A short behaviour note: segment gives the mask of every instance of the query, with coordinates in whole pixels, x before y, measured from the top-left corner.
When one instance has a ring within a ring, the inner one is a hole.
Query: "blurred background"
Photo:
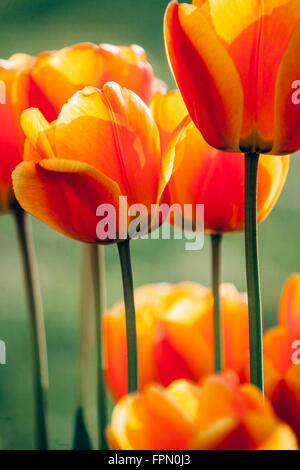
[[[145,48],[156,75],[173,87],[174,83],[165,58],[162,29],[163,16],[168,0],[56,0],[0,0],[1,58],[7,58],[17,51],[35,54],[43,50],[56,49],[81,41],[104,42],[123,45],[137,43]],[[77,400],[78,356],[77,352],[79,284],[81,245],[60,235],[34,219],[33,225],[39,264],[47,333],[50,374],[49,408],[50,414],[50,444],[53,449],[70,448]],[[32,400],[30,347],[25,294],[13,218],[8,215],[0,216],[0,339],[7,343],[7,365],[0,365],[0,441],[2,449],[25,449],[33,447]],[[300,269],[300,154],[292,157],[288,179],[277,204],[268,219],[260,225],[259,230],[262,294],[265,328],[276,323],[277,307],[282,285],[287,276]],[[132,242],[132,251],[135,287],[150,282],[193,280],[210,285],[210,240],[206,237],[204,247],[200,252],[184,251],[184,240],[141,240]],[[245,275],[243,234],[227,235],[224,240],[223,281],[234,283],[240,291],[245,291]],[[107,301],[109,306],[122,297],[122,289],[116,245],[106,248],[107,284]]]

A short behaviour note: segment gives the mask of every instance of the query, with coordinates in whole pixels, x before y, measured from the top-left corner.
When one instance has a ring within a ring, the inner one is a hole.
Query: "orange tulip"
[[[100,242],[96,232],[96,228],[100,219],[96,214],[97,207],[102,203],[109,204],[116,209],[116,229],[115,240],[108,236],[100,241],[105,242],[113,242],[119,238],[119,196],[126,196],[128,205],[142,202],[150,214],[150,206],[159,202],[165,188],[171,167],[170,162],[161,159],[159,132],[148,108],[136,94],[112,82],[105,85],[101,91],[92,87],[88,87],[74,95],[62,109],[56,121],[49,123],[37,109],[26,110],[22,116],[22,127],[27,137],[24,153],[24,161],[13,171],[13,181],[16,197],[22,208],[60,232],[72,238],[88,242]],[[148,224],[148,219],[140,223]]]
[[[235,153],[227,153],[214,149],[207,144],[191,120],[186,122],[183,128],[180,124],[188,114],[179,91],[172,91],[166,94],[156,93],[152,99],[151,108],[160,131],[162,144],[165,149],[169,145],[175,154],[176,168],[169,183],[171,198],[171,204],[178,204],[182,207],[186,204],[192,204],[192,222],[197,221],[196,204],[204,204],[204,227],[206,232],[227,232],[243,230],[244,224],[244,159],[242,155]],[[259,160],[257,208],[259,223],[268,215],[278,198],[287,176],[289,165],[289,156],[266,156],[262,155]]]
[[[203,450],[297,450],[297,442],[295,436],[289,426],[277,419],[268,402],[264,402],[262,394],[256,387],[249,385],[240,386],[237,377],[230,372],[208,377],[200,387],[184,380],[175,381],[165,389],[157,385],[150,385],[141,393],[124,396],[115,407],[113,411],[110,424],[107,429],[107,437],[111,447],[116,450],[186,450],[190,449]]]
[[[1,128],[0,137],[0,212],[8,210],[13,200],[13,195],[11,189],[11,172],[22,159],[24,137],[19,126],[18,121],[22,110],[19,103],[15,99],[13,85],[14,87],[14,80],[21,70],[33,61],[33,57],[23,54],[16,54],[7,60],[0,60],[0,90],[1,94],[0,101],[0,124]]]
[[[152,68],[146,59],[146,53],[141,47],[134,45],[129,47],[117,46],[106,44],[97,45],[90,43],[81,43],[52,52],[44,52],[39,54],[34,64],[22,73],[19,78],[17,88],[19,102],[25,102],[30,95],[30,106],[38,107],[47,120],[51,121],[57,118],[62,106],[78,91],[87,86],[94,86],[101,89],[107,81],[115,81],[120,85],[133,91],[137,94],[147,103],[151,97],[152,89],[155,84]]]
[[[213,302],[212,292],[199,284],[188,282],[175,285],[167,284],[147,285],[140,288],[135,291],[139,369],[139,382],[141,390],[152,381],[158,381],[166,386],[176,379],[183,378],[195,381],[213,372],[214,353],[213,346],[213,322],[212,318]],[[221,290],[222,314],[224,367],[234,369],[244,380],[243,369],[248,353],[248,328],[247,303],[244,294],[239,294],[232,284],[223,284]],[[124,308],[124,303],[119,303],[112,309],[103,314],[103,329],[106,377],[109,388],[116,400],[127,393],[126,346],[126,334]]]
[[[239,2],[235,0],[194,0],[192,4],[170,2],[166,12],[164,26],[165,44],[170,65],[191,117],[207,142],[216,148],[228,151],[285,154],[297,151],[300,147],[300,108],[298,104],[300,59],[299,53],[300,33],[300,5],[299,1],[281,0],[268,1],[246,0]]]
[[[265,373],[265,386],[266,394],[269,398],[278,416],[285,421],[292,427],[296,434],[300,444],[300,274],[294,274],[285,283],[282,293],[279,308],[279,326],[272,328],[265,334],[264,343]]]

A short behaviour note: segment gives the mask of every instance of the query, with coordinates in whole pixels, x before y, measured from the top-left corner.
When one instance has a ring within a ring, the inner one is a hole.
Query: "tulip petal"
[[[285,283],[281,295],[279,306],[279,324],[286,327],[290,331],[296,331],[300,332],[300,274],[297,273],[290,276],[289,278]]]
[[[199,400],[201,393],[200,387],[186,380],[181,379],[172,382],[166,389],[167,394],[175,400],[178,405],[190,419],[195,421],[199,414],[198,408]]]
[[[147,57],[144,49],[137,45],[132,45],[128,47],[120,46],[114,46],[106,44],[100,44],[99,51],[104,63],[103,68],[103,74],[98,88],[102,87],[107,81],[114,81],[136,93],[145,103],[149,102],[151,97],[153,84],[155,79],[151,65],[147,61]]]
[[[282,424],[276,428],[270,438],[262,445],[257,448],[257,450],[298,450],[298,446],[296,437],[294,433],[288,425]]]
[[[156,123],[158,126],[160,132],[162,152],[166,147],[168,142],[173,132],[180,123],[185,118],[188,113],[180,92],[177,89],[164,94],[159,92],[154,95],[150,103],[150,108]]]
[[[168,336],[167,328],[161,323],[157,325],[157,329],[154,352],[159,381],[163,386],[167,386],[175,380],[184,379],[197,381],[198,376],[194,374],[189,365],[188,361],[186,361],[184,357],[173,345]]]
[[[96,216],[96,211],[99,204],[104,203],[118,207],[118,200],[120,193],[118,185],[95,169],[84,163],[53,158],[42,160],[38,163],[30,162],[23,162],[13,171],[13,185],[16,197],[23,209],[65,235],[78,240],[89,242],[100,242],[95,231],[100,218]],[[110,242],[115,240],[104,240]]]
[[[32,76],[32,71],[34,67],[34,62],[18,73],[13,85],[13,93],[15,106],[20,115],[23,110],[31,107],[38,108],[46,119],[50,122],[56,119],[58,112],[53,103],[47,97],[44,91],[37,85]],[[54,80],[52,83],[52,87],[55,91],[57,86],[53,86]]]
[[[215,450],[219,449],[226,450],[233,450],[249,448],[249,436],[245,436],[245,431],[239,424],[239,420],[233,417],[225,417],[212,423],[205,431],[199,432],[197,436],[193,439],[192,446],[192,450],[204,450],[211,449]],[[245,439],[248,445],[245,447]]]
[[[283,326],[279,326],[268,330],[264,337],[264,353],[269,359],[273,365],[280,374],[283,374],[293,365],[292,360],[292,356],[293,352],[292,345],[294,340],[297,339],[296,334],[294,334],[288,330]]]
[[[24,135],[19,125],[20,114],[21,110],[20,103],[16,100],[15,93],[15,83],[19,74],[25,68],[29,66],[34,60],[32,56],[20,53],[12,56],[7,60],[0,59],[0,127],[1,125],[0,140],[0,211],[4,211],[9,209],[10,204],[13,200],[13,195],[11,189],[11,173],[13,170],[22,159],[23,146],[24,140]]]
[[[56,151],[59,158],[78,160],[84,160],[101,171],[105,175],[118,183],[122,194],[127,195],[129,204],[141,202],[148,206],[156,201],[159,183],[158,178],[161,162],[159,135],[158,130],[149,110],[138,96],[114,83],[110,83],[105,85],[102,91],[89,87],[75,94],[63,108],[57,120],[55,136]],[[143,181],[143,184],[136,184],[136,181]]]
[[[15,75],[15,71],[11,63],[8,61],[0,60],[0,94],[1,92],[0,101],[0,124],[1,128],[0,137],[0,151],[1,155],[0,162],[0,211],[7,210],[11,191],[11,172],[21,160],[22,154],[22,145],[23,137],[21,137],[13,107],[11,100],[11,92],[12,84]]]
[[[45,158],[55,158],[54,139],[54,130],[52,126],[48,122],[39,110],[35,108],[31,108],[24,111],[21,116],[21,125],[23,130],[25,134],[28,138],[31,144],[40,156],[40,159]],[[29,158],[29,152],[26,152],[26,159]]]
[[[96,85],[100,80],[102,65],[101,57],[97,53],[97,46],[90,43],[82,43],[71,47],[67,47],[55,52],[44,52],[37,57],[36,63],[32,73],[32,78],[34,82],[45,94],[54,107],[57,115],[62,107],[72,95],[85,86],[92,85]]]
[[[293,429],[296,433],[300,444],[300,362],[289,369],[285,377],[286,385],[288,391],[288,395],[284,399],[282,403],[283,410],[287,413],[281,419],[285,420]],[[285,401],[288,400],[288,403]]]
[[[245,362],[248,356],[249,349],[248,326],[248,313],[247,300],[236,290],[232,284],[222,284],[221,291],[221,307],[223,336],[223,355],[225,362],[225,367],[229,369],[234,370],[239,374],[241,374],[243,370]]]
[[[184,449],[192,435],[193,425],[187,417],[180,409],[175,400],[170,397],[166,391],[157,386],[146,388],[145,392],[139,395],[129,395],[120,400],[113,411],[111,422],[107,433],[110,444],[114,449],[133,450],[146,450],[157,449],[161,450]]]
[[[157,337],[156,348],[156,358],[158,371],[161,377],[165,371],[166,365],[163,361],[162,351],[167,352],[170,361],[175,360],[175,364],[169,363],[170,368],[167,378],[172,379],[171,374],[179,374],[178,366],[184,364],[183,373],[187,378],[195,380],[213,371],[213,359],[210,341],[207,337],[207,332],[210,328],[211,324],[210,309],[212,298],[206,295],[202,299],[188,298],[180,299],[164,312],[162,312],[161,321],[163,325],[163,335]],[[179,379],[181,375],[174,375],[173,378]],[[195,358],[201,358],[201,360],[195,360]]]
[[[298,52],[300,47],[300,24],[298,24],[291,38],[284,54],[278,72],[275,93],[275,128],[274,143],[272,153],[276,153],[280,152],[291,153],[299,149],[300,145],[300,108],[298,99],[299,93],[294,97],[297,92],[293,84],[300,79],[299,73],[300,65],[300,61]]]
[[[300,444],[300,364],[290,367],[284,375],[277,374],[277,378],[270,370],[270,366],[265,372],[266,382],[266,396],[269,398],[278,417],[290,425],[296,434]]]
[[[289,169],[290,159],[288,155],[279,156],[277,155],[262,155],[259,157],[258,178],[257,210],[257,217],[259,222],[263,221],[268,215],[274,206],[279,196],[286,181]]]
[[[243,93],[240,78],[233,62],[226,48],[216,35],[213,26],[210,21],[200,8],[190,5],[171,2],[166,10],[164,31],[166,47],[169,61],[179,88],[189,112],[195,124],[201,131],[206,141],[211,145],[218,148],[234,151],[239,151],[239,142],[242,124],[243,102]]]

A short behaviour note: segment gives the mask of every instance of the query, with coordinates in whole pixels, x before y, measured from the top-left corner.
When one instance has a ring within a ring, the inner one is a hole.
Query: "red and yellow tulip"
[[[158,385],[148,385],[141,393],[128,395],[122,398],[114,408],[110,424],[107,429],[107,436],[111,447],[116,450],[184,450],[188,449],[205,450],[297,450],[297,440],[289,426],[279,420],[268,403],[256,387],[249,385],[239,385],[238,379],[234,373],[228,372],[221,375],[212,376],[205,380],[201,386],[196,385],[184,380],[175,381],[165,389]]]
[[[152,381],[158,381],[166,386],[176,379],[184,378],[196,382],[201,378],[213,372],[214,357],[213,340],[213,299],[212,292],[199,284],[188,282],[176,285],[166,284],[148,285],[141,287],[135,291],[138,351],[139,361],[139,382],[141,390]],[[247,305],[245,295],[240,293],[230,284],[223,284],[221,290],[223,343],[224,367],[234,369],[244,380],[244,364],[248,354],[248,328]],[[106,377],[108,385],[113,395],[117,399],[126,394],[127,389],[125,312],[123,303],[119,303],[109,311],[105,312],[103,316],[103,327]]]
[[[24,54],[16,54],[7,60],[0,60],[1,99],[0,108],[0,125],[1,129],[0,136],[0,212],[8,210],[13,199],[13,195],[11,189],[11,173],[18,163],[22,162],[23,150],[24,136],[18,123],[22,109],[20,104],[16,99],[14,91],[14,83],[17,76],[25,66],[26,67],[33,62],[34,58]]]
[[[163,148],[173,149],[175,156],[176,167],[169,184],[171,197],[171,204],[178,204],[182,207],[186,204],[192,204],[192,223],[196,222],[196,204],[204,204],[204,227],[206,232],[229,232],[243,230],[244,224],[244,160],[242,155],[235,153],[226,153],[215,149],[207,144],[194,124],[190,120],[182,126],[180,124],[187,115],[187,111],[179,91],[172,91],[165,94],[159,92],[154,95],[151,102],[151,110],[159,128]],[[257,206],[259,223],[268,215],[278,198],[287,176],[289,165],[289,156],[266,156],[262,155],[259,160]]]
[[[265,391],[272,404],[277,415],[291,426],[297,435],[300,443],[300,274],[294,274],[285,283],[282,293],[279,308],[279,326],[272,328],[265,334],[264,343],[265,383]]]
[[[231,152],[254,152],[278,154],[287,154],[297,151],[300,147],[300,108],[293,99],[295,81],[299,80],[300,60],[299,54],[300,38],[300,5],[299,1],[281,0],[267,1],[255,0],[247,0],[240,2],[233,0],[193,0],[192,4],[171,2],[166,11],[164,24],[165,44],[170,65],[191,117],[207,142],[214,147]]]
[[[172,165],[161,158],[159,133],[150,111],[140,98],[134,93],[113,82],[106,84],[101,91],[89,86],[74,95],[62,109],[56,121],[49,123],[39,110],[31,108],[22,114],[22,127],[27,137],[24,153],[24,161],[13,171],[13,183],[17,200],[25,210],[60,232],[72,238],[88,242],[100,242],[95,231],[100,218],[96,215],[97,207],[103,203],[112,205],[116,212],[112,224],[116,221],[116,240],[119,236],[119,196],[126,196],[128,206],[141,202],[151,214],[151,204],[156,204],[168,194],[165,189]],[[101,239],[102,242],[114,242],[114,238]]]

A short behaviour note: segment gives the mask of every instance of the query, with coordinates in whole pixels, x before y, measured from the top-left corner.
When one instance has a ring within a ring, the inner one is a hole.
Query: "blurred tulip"
[[[193,216],[192,224],[196,227],[196,204],[204,204],[204,228],[206,232],[229,232],[243,230],[244,226],[244,159],[242,155],[235,153],[227,153],[214,149],[207,144],[194,124],[190,121],[186,122],[184,126],[179,125],[188,114],[179,91],[172,91],[166,94],[156,93],[152,99],[150,106],[159,129],[163,148],[170,147],[169,151],[174,151],[176,168],[169,183],[171,198],[171,204],[178,204],[183,208],[184,204],[192,204]],[[259,160],[258,177],[258,193],[257,200],[258,222],[262,221],[270,212],[279,196],[287,176],[289,165],[289,156],[266,156],[262,155]],[[183,226],[180,220],[175,217],[173,219],[176,225],[176,220]]]
[[[38,55],[34,64],[22,72],[18,80],[16,90],[20,102],[26,102],[30,96],[29,106],[38,107],[48,121],[56,119],[63,105],[78,91],[87,86],[94,86],[101,89],[107,81],[115,81],[120,85],[133,91],[137,94],[147,103],[150,99],[155,82],[151,65],[146,61],[146,53],[141,47],[134,45],[128,47],[105,44],[97,45],[90,43],[80,43],[57,51],[49,52],[44,52]]]
[[[170,65],[192,119],[210,145],[226,151],[286,154],[297,151],[300,147],[300,107],[295,99],[297,80],[299,80],[300,58],[298,53],[300,38],[300,5],[299,1],[279,0],[264,2],[257,0],[245,0],[241,6],[236,0],[194,0],[192,4],[171,2],[166,11],[164,27],[165,43]]]
[[[150,385],[138,394],[127,395],[120,400],[113,410],[111,422],[107,429],[107,435],[111,448],[115,450],[188,450],[192,449],[203,450],[297,450],[297,441],[290,427],[277,419],[268,402],[264,402],[263,396],[256,387],[249,385],[240,386],[234,373],[229,372],[218,375],[212,376],[203,382],[201,387],[184,380],[175,381],[165,389],[157,385]]]
[[[214,343],[213,320],[213,296],[211,290],[205,289],[201,286],[196,286],[191,293],[186,293],[179,298],[158,318],[155,342],[155,353],[156,365],[160,382],[166,386],[176,379],[184,378],[196,381],[214,372]],[[240,294],[232,284],[222,284],[220,289],[221,313],[220,319],[222,336],[222,346],[224,362],[224,369],[234,369],[243,381],[243,366],[249,353],[248,338],[248,319],[247,302],[245,294]]]
[[[213,372],[214,355],[213,346],[213,320],[212,316],[213,304],[212,292],[199,284],[188,282],[176,285],[166,284],[148,285],[138,288],[135,293],[139,365],[139,378],[140,390],[153,381],[158,381],[165,386],[169,385],[173,380],[183,378],[192,380],[196,382],[201,378]],[[226,368],[234,369],[243,381],[243,369],[248,353],[248,328],[247,305],[245,295],[240,293],[230,284],[223,284],[221,289],[223,348]],[[116,400],[126,394],[127,379],[126,362],[126,334],[123,303],[119,303],[109,311],[105,312],[103,316],[103,329],[106,377],[109,388]]]
[[[300,274],[293,274],[286,282],[283,289],[279,306],[279,326],[272,328],[265,334],[264,343],[265,375],[265,391],[272,404],[277,415],[291,426],[297,435],[300,444]]]
[[[0,212],[9,210],[10,206],[13,201],[13,195],[11,189],[11,173],[18,163],[22,162],[24,137],[19,124],[20,114],[22,110],[19,102],[16,101],[13,88],[14,81],[23,68],[27,66],[33,62],[33,57],[23,54],[16,54],[7,60],[0,60],[0,123],[1,127],[0,140]]]
[[[16,197],[23,209],[69,237],[88,242],[99,242],[96,231],[99,218],[96,214],[97,207],[102,203],[109,204],[115,209],[115,218],[111,223],[117,223],[116,236],[114,240],[108,236],[100,242],[113,242],[119,238],[119,196],[126,196],[128,205],[142,203],[151,213],[151,205],[159,202],[168,180],[171,165],[161,158],[159,132],[148,108],[136,94],[112,82],[106,84],[101,91],[92,87],[88,87],[74,95],[62,109],[56,121],[50,124],[38,109],[29,109],[22,114],[22,127],[27,137],[24,153],[24,161],[14,171],[13,178]],[[141,222],[148,226],[148,214],[146,220]]]

